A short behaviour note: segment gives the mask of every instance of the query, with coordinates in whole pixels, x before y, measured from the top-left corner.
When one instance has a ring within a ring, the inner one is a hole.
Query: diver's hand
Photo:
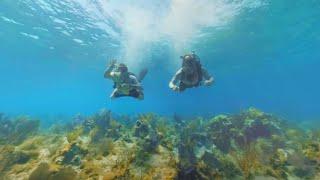
[[[117,62],[118,61],[114,59],[110,61],[108,66],[111,67],[115,66],[115,65]]]
[[[204,80],[204,85],[207,86],[211,86],[213,83],[214,82],[210,80],[206,80],[205,82]]]
[[[169,87],[174,91],[179,92],[180,90],[180,88],[179,87],[175,85],[176,86]]]

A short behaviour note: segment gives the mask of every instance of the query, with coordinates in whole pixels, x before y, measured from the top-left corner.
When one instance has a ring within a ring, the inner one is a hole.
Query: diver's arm
[[[176,91],[179,89],[178,84],[179,80],[180,82],[182,71],[182,69],[179,69],[177,73],[176,73],[172,79],[169,84],[169,88],[170,88]]]
[[[111,73],[114,68],[114,65],[110,65],[112,66],[108,66],[104,73],[104,78],[112,78],[112,73]]]
[[[112,78],[113,74],[112,72],[115,67],[116,63],[116,61],[112,60],[114,61],[111,61],[104,73],[104,78]]]
[[[213,76],[210,75],[206,69],[202,68],[202,73],[204,80],[204,85],[207,86],[211,86],[214,82],[214,80]]]
[[[111,99],[115,99],[116,98],[116,94],[119,92],[118,88],[115,88],[111,94],[110,97]]]

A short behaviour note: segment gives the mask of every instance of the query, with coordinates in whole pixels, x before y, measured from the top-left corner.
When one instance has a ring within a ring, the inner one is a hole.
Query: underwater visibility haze
[[[314,0],[112,0],[0,0],[0,179],[199,179],[253,179],[257,177],[263,179],[320,179],[320,86],[319,82],[320,72],[320,1]],[[104,71],[113,58],[128,66],[129,70],[137,74],[146,67],[149,72],[143,80],[144,100],[125,97],[114,99],[109,97],[113,90],[113,81],[104,78]],[[201,64],[215,80],[212,86],[192,88],[180,93],[172,91],[168,86],[170,81],[183,62],[180,57],[193,51],[200,57]]]

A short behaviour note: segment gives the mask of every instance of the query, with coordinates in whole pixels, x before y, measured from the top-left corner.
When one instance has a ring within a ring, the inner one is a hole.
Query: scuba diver
[[[193,52],[191,54],[187,54],[179,57],[183,60],[182,65],[182,67],[178,70],[172,79],[169,84],[169,86],[172,90],[177,92],[181,92],[189,88],[197,87],[202,85],[207,86],[211,86],[214,82],[214,78],[208,73],[206,69],[203,68],[200,62],[200,58]]]
[[[145,99],[144,98],[143,88],[142,87],[141,82],[147,73],[147,69],[143,69],[140,73],[138,77],[135,74],[128,71],[128,67],[124,64],[123,63],[117,64],[117,60],[112,60],[109,65],[105,71],[104,76],[105,78],[110,79],[114,81],[114,87],[113,85],[114,90],[110,96],[111,99],[128,96],[131,97],[141,100]]]

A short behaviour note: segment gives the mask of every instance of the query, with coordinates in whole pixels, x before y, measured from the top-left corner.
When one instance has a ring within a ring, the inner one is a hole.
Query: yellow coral
[[[68,167],[62,167],[58,169],[54,166],[49,165],[51,164],[46,163],[42,163],[37,167],[35,169],[30,175],[28,179],[31,180],[47,179],[48,180],[56,180],[60,179],[67,180],[76,180],[77,178],[77,173],[72,168]]]
[[[141,119],[139,120],[147,124],[150,124],[152,121],[153,120],[155,119],[155,115],[152,113],[148,113],[150,114],[141,115],[139,119]]]
[[[145,166],[141,168],[137,167],[133,167],[135,170],[133,174],[132,172],[132,176],[136,179],[152,180],[155,179],[174,179],[176,178],[178,173],[177,168],[177,157],[167,149],[165,147],[159,146],[157,154],[152,154],[151,156],[145,164]],[[149,167],[147,168],[144,167]]]
[[[318,161],[320,164],[320,143],[310,143],[310,145],[309,143],[303,151],[304,154],[308,159]]]
[[[79,138],[79,137],[83,132],[83,127],[76,127],[73,131],[67,134],[67,139],[69,143],[73,142]]]
[[[90,145],[90,149],[89,150],[95,154],[93,155],[102,156],[106,156],[110,154],[111,153],[113,153],[114,147],[114,143],[112,139],[110,138],[105,138],[101,139],[98,143],[94,143]]]
[[[37,149],[43,145],[45,140],[46,140],[47,137],[43,136],[34,136],[36,137],[31,137],[31,138],[24,141],[18,148],[22,150],[33,150]]]
[[[94,161],[88,161],[84,162],[81,168],[80,177],[80,179],[88,179],[89,177],[95,179],[99,179],[100,175],[102,178],[103,170],[103,166],[102,166],[98,163]]]
[[[252,108],[249,108],[247,112],[252,116],[255,117],[260,117],[264,115],[265,114],[261,111],[255,108],[251,107]]]
[[[243,151],[237,152],[232,152],[231,154],[234,158],[236,163],[241,170],[243,175],[245,179],[249,179],[250,177],[251,176],[261,168],[261,163],[259,160],[259,153],[255,146],[254,142],[253,144],[247,145]]]

